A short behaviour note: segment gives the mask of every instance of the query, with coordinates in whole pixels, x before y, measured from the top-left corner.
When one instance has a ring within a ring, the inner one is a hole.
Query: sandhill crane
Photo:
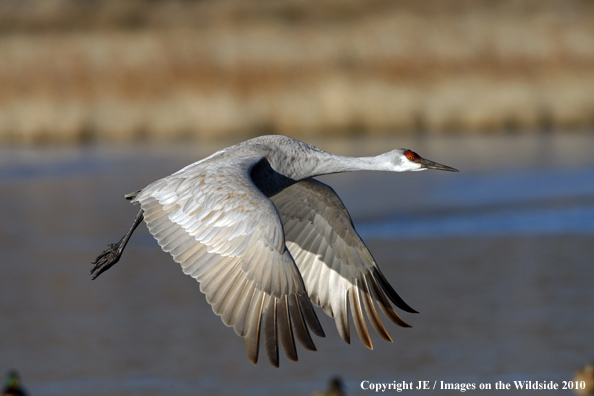
[[[122,239],[98,256],[91,271],[94,279],[118,261],[132,233],[143,219],[163,250],[170,253],[186,274],[196,279],[214,312],[244,340],[249,361],[257,364],[261,332],[266,354],[271,364],[279,367],[278,339],[289,359],[297,361],[294,334],[306,350],[316,350],[308,329],[322,338],[324,334],[311,303],[321,307],[325,313],[334,318],[340,337],[350,345],[349,305],[357,333],[365,346],[372,347],[364,315],[364,310],[372,326],[383,339],[392,342],[376,309],[376,303],[387,318],[399,326],[409,327],[392,308],[388,300],[406,312],[417,313],[402,300],[388,282],[353,226],[349,213],[333,189],[312,178],[320,175],[361,170],[372,170],[400,172],[433,169],[457,172],[456,169],[427,160],[408,149],[398,149],[377,156],[356,158],[334,155],[302,142],[283,136],[261,136],[220,151],[124,197],[141,206],[132,226]]]

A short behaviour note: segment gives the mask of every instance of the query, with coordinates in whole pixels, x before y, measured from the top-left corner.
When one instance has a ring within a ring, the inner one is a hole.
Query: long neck
[[[296,158],[291,162],[282,164],[283,174],[295,180],[299,180],[303,179],[327,174],[367,170],[386,171],[390,170],[389,163],[384,154],[371,157],[348,157],[335,155],[321,151],[309,152],[308,155],[300,158]]]

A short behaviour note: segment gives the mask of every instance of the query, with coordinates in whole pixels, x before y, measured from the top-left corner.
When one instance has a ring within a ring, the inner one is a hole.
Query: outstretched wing
[[[148,228],[165,252],[169,252],[182,267],[183,271],[200,282],[200,288],[215,312],[227,326],[232,326],[237,334],[244,338],[248,357],[253,363],[257,363],[260,336],[262,332],[266,353],[272,365],[278,367],[278,337],[287,356],[292,360],[297,361],[293,333],[305,348],[315,350],[308,328],[318,335],[324,335],[307,294],[301,277],[292,257],[286,248],[281,221],[273,204],[255,185],[250,176],[250,169],[264,158],[260,155],[249,155],[194,164],[143,189],[133,200],[141,205]]]
[[[388,298],[397,306],[408,312],[416,312],[403,301],[386,280],[369,251],[355,230],[348,211],[332,188],[313,179],[306,179],[288,188],[271,198],[277,208],[284,226],[286,243],[300,271],[308,293],[313,303],[323,308],[324,312],[335,319],[338,332],[345,341],[350,344],[350,334],[348,314],[349,304],[356,330],[364,345],[371,349],[372,345],[363,312],[363,307],[372,326],[382,338],[392,341],[385,328],[376,309],[375,302],[390,320],[400,326],[409,327],[391,307]]]

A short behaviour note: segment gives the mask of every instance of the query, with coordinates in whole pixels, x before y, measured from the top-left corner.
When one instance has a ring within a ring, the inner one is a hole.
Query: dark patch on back
[[[251,170],[250,175],[253,181],[256,185],[267,197],[271,197],[277,194],[286,188],[298,182],[277,172],[271,167],[269,162],[265,158],[256,164]]]

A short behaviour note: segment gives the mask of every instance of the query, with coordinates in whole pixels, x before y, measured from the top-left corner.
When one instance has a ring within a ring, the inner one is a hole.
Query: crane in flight
[[[249,361],[257,363],[261,337],[268,360],[274,367],[279,365],[279,341],[288,359],[297,361],[295,338],[308,350],[316,350],[308,329],[320,337],[325,336],[312,305],[320,306],[326,314],[334,318],[338,332],[345,343],[350,344],[349,307],[356,331],[365,346],[373,349],[364,315],[378,334],[387,341],[392,341],[381,320],[376,305],[394,324],[410,328],[393,309],[389,301],[406,312],[418,313],[401,299],[383,275],[371,254],[357,233],[347,210],[332,188],[318,181],[313,177],[334,173],[367,170],[402,172],[432,169],[457,172],[456,169],[425,159],[408,149],[398,149],[377,156],[356,158],[334,155],[286,136],[261,136],[219,151],[124,197],[141,207],[132,226],[118,243],[110,245],[92,264],[93,279],[117,263],[131,235],[143,219],[163,250],[169,252],[185,273],[196,279],[214,312],[244,340]]]

